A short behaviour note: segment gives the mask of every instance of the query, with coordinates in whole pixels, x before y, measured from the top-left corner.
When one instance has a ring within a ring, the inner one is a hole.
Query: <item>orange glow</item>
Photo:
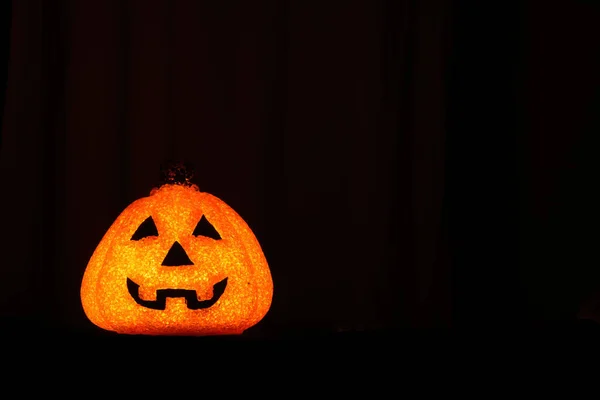
[[[166,335],[205,335],[238,334],[259,322],[269,310],[273,293],[273,284],[269,268],[261,248],[251,229],[237,213],[222,201],[208,193],[200,192],[196,186],[166,184],[151,192],[150,196],[136,200],[122,212],[106,233],[93,254],[85,270],[80,293],[84,311],[91,322],[104,329],[127,334]],[[217,231],[217,238],[194,234],[202,218]],[[140,237],[141,226],[150,216],[156,233]],[[189,261],[179,264],[166,261],[167,253],[178,253]]]

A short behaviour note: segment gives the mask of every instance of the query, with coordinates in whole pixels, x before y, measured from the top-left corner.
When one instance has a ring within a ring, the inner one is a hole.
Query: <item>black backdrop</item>
[[[2,230],[0,270],[1,313],[11,330],[31,324],[59,329],[97,332],[84,316],[79,300],[80,278],[95,247],[116,216],[132,201],[147,194],[158,178],[160,162],[170,158],[193,162],[199,187],[223,199],[246,219],[264,248],[276,287],[271,311],[253,331],[260,334],[383,330],[402,327],[507,326],[571,322],[581,315],[597,319],[591,301],[600,282],[595,251],[597,211],[596,181],[599,117],[598,3],[580,0],[559,7],[543,1],[488,3],[442,0],[196,2],[192,1],[23,1],[8,3],[3,34],[7,54],[0,159],[2,186]]]

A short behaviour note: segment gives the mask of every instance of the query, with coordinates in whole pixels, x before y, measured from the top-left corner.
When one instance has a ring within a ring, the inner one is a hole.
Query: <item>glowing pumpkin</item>
[[[168,176],[165,184],[152,190],[150,196],[136,200],[122,212],[106,233],[93,254],[85,270],[80,291],[83,309],[90,321],[101,328],[119,333],[157,335],[195,335],[240,334],[261,320],[270,308],[273,292],[273,284],[269,268],[257,239],[243,219],[231,208],[215,196],[199,191],[198,187],[189,182],[189,174],[185,171],[182,180],[179,171]]]

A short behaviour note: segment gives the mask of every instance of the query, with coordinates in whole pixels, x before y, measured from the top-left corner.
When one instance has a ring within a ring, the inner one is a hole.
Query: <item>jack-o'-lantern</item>
[[[154,335],[195,335],[240,334],[260,321],[269,309],[273,294],[273,284],[268,264],[257,239],[245,221],[231,208],[217,197],[201,191],[190,181],[192,173],[189,167],[180,163],[169,166],[164,175],[164,183],[151,191],[149,196],[136,200],[123,211],[105,234],[91,257],[83,276],[80,295],[84,312],[91,322],[103,329],[119,333]]]

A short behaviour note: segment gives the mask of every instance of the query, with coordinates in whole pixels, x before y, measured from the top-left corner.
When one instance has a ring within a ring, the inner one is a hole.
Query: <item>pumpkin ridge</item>
[[[249,226],[243,218],[230,206],[212,194],[204,193],[213,205],[213,208],[217,209],[234,228],[236,235],[240,235],[252,241],[255,247],[260,253],[257,258],[253,258],[254,252],[249,249],[245,240],[240,240],[236,241],[244,248],[244,255],[249,261],[250,275],[254,283],[259,278],[268,279],[260,275],[271,275],[265,274],[261,267],[268,268],[268,264],[265,257],[260,244]],[[254,284],[252,289],[254,301],[252,311],[247,315],[249,328],[254,325],[265,315],[269,308],[272,300],[264,306],[265,311],[259,309],[262,285]],[[272,298],[272,290],[264,294]],[[234,221],[229,218],[229,214],[236,217]],[[272,279],[270,278],[272,284]]]

